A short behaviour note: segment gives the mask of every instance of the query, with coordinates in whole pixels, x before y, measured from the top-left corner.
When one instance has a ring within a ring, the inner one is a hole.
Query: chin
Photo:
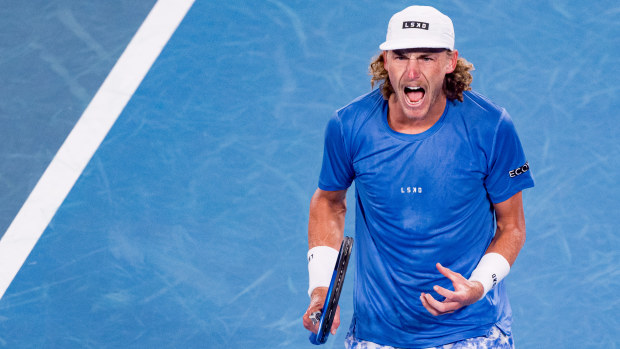
[[[403,110],[405,116],[410,119],[422,119],[426,117],[428,115],[429,111],[429,107],[423,100],[420,105],[414,106],[404,103]]]

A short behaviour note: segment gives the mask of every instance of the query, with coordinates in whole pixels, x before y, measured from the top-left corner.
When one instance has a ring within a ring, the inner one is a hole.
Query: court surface
[[[371,89],[366,67],[383,39],[390,15],[413,3],[402,1],[195,1],[135,91],[81,172],[70,166],[78,177],[65,199],[54,191],[66,176],[51,177],[47,190],[33,190],[157,1],[82,1],[6,0],[0,8],[0,121],[0,196],[0,234],[10,251],[26,245],[18,238],[8,244],[7,234],[38,236],[28,219],[14,224],[19,211],[39,216],[50,212],[51,222],[43,224],[38,241],[15,276],[0,280],[8,286],[0,301],[0,346],[11,348],[312,348],[300,319],[307,306],[306,232],[309,202],[318,180],[324,127],[332,111]],[[620,342],[620,270],[620,203],[620,148],[618,118],[619,101],[620,5],[612,1],[575,2],[549,1],[486,2],[478,1],[420,1],[415,4],[432,4],[454,19],[458,52],[476,66],[473,87],[510,111],[536,179],[536,187],[524,193],[528,240],[507,280],[514,314],[514,331],[517,348],[616,348]],[[351,271],[341,297],[343,327],[324,347],[341,348],[352,313]],[[59,210],[38,208],[59,196]],[[348,215],[347,234],[353,235],[352,215]],[[13,252],[1,257],[12,261]]]

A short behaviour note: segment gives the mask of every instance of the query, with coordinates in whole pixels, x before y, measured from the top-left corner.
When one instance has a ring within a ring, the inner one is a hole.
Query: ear
[[[455,69],[457,65],[458,57],[458,52],[459,51],[455,50],[451,52],[451,57],[449,57],[449,61],[448,59],[446,70],[447,68],[446,74],[448,74],[452,73]]]
[[[387,71],[388,67],[388,51],[383,51],[382,53],[383,57],[383,61],[384,67]]]

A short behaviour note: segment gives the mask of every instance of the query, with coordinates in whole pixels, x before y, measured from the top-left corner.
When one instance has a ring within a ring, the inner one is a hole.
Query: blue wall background
[[[390,15],[413,3],[402,1],[356,1],[334,3],[297,1],[218,1],[197,0],[42,236],[0,303],[0,345],[6,347],[90,347],[311,348],[299,319],[307,307],[306,232],[309,199],[317,184],[324,126],[332,111],[371,89],[366,67],[383,40]],[[620,146],[617,127],[620,6],[611,0],[568,4],[551,0],[535,2],[421,1],[417,4],[432,4],[454,19],[459,53],[475,64],[474,88],[508,109],[514,119],[538,185],[524,194],[529,239],[507,280],[515,317],[514,332],[519,348],[615,348],[620,341],[619,299],[619,216]],[[73,126],[155,2],[151,1],[7,1],[1,6],[0,37],[0,158],[3,164],[0,174],[0,228],[4,232]],[[341,299],[344,328],[325,347],[341,347],[351,314],[351,272]],[[354,234],[349,214],[348,234]]]

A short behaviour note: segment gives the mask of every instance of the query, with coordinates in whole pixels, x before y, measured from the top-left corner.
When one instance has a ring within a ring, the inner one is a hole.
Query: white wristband
[[[311,296],[313,290],[318,287],[329,287],[334,269],[335,267],[339,251],[328,246],[316,246],[308,251],[308,260],[309,284],[308,295]]]
[[[510,270],[510,265],[506,259],[501,254],[495,253],[488,253],[483,256],[469,278],[469,281],[478,281],[483,285],[484,291],[482,296],[480,299],[484,298],[486,294],[504,278],[507,276]]]

